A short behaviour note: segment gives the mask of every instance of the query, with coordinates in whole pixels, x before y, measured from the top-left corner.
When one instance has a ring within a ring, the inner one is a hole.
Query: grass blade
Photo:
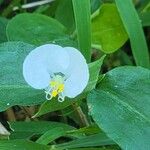
[[[132,51],[136,64],[144,67],[149,68],[150,65],[149,58],[148,50],[144,34],[143,32],[141,23],[137,13],[131,0],[125,0],[123,3],[122,0],[115,0],[117,7],[124,25],[129,36],[131,44]]]
[[[90,0],[72,0],[74,13],[75,20],[76,26],[77,35],[78,41],[78,45],[80,50],[86,59],[88,63],[89,61],[90,63],[91,53],[91,28],[90,11]]]

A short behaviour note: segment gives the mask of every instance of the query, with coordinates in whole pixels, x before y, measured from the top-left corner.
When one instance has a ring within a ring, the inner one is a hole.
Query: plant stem
[[[73,103],[75,104],[72,104],[74,110],[76,114],[79,118],[81,122],[80,126],[82,127],[89,126],[89,123],[87,119],[85,114],[83,112],[80,106],[79,107],[77,103]]]

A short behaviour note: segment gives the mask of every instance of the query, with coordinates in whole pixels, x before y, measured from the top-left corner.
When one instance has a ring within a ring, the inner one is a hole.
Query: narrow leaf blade
[[[148,68],[150,67],[150,63],[148,50],[144,34],[140,20],[137,13],[131,0],[127,0],[123,2],[121,1],[123,0],[115,0],[117,7],[123,22],[130,39],[132,51],[136,64],[137,65],[142,66]]]
[[[79,49],[80,49],[82,53],[85,57],[88,62],[90,62],[91,54],[91,28],[90,11],[90,0],[72,0],[74,13],[76,27],[78,42]]]

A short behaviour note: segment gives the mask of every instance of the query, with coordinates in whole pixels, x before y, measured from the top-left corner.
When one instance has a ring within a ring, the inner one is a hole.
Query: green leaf
[[[101,133],[102,132],[100,128],[95,124],[92,124],[92,125],[85,127],[73,130],[67,132],[67,133],[72,135],[75,134],[80,134],[81,136],[81,134],[85,135],[89,135]]]
[[[145,12],[149,10],[147,10],[150,4],[150,1],[148,0],[142,0],[144,1],[139,1],[140,3],[140,7],[137,7],[138,11],[141,12]]]
[[[7,36],[9,41],[21,41],[32,44],[36,45],[40,45],[48,43],[55,43],[65,46],[70,45],[68,46],[73,46],[76,44],[71,40],[70,40],[68,35],[67,34],[67,29],[61,24],[56,20],[47,16],[39,14],[34,14],[24,13],[16,16],[11,20],[9,22],[7,28]]]
[[[109,145],[111,145],[115,144],[112,140],[107,137],[104,133],[98,133],[100,134],[96,134],[88,136],[83,137],[79,139],[76,139],[72,141],[65,143],[56,145],[56,147],[64,149],[72,148],[89,147]]]
[[[148,50],[145,38],[144,33],[142,29],[141,21],[140,20],[137,13],[131,0],[127,0],[122,3],[122,0],[115,0],[118,10],[122,20],[127,32],[130,39],[132,51],[135,61],[137,65],[142,66],[148,68],[150,67],[150,63]]]
[[[52,99],[51,101],[47,101],[41,105],[40,109],[39,110],[33,117],[38,117],[47,113],[58,110],[63,109],[72,104],[76,101],[85,97],[85,93],[89,92],[90,91],[94,88],[95,88],[96,83],[97,83],[99,72],[100,69],[102,64],[105,57],[105,55],[100,59],[94,62],[89,64],[89,68],[90,76],[89,82],[86,88],[83,93],[84,94],[82,94],[77,97],[73,99],[70,99],[66,98],[66,100],[62,103],[58,102],[57,99]]]
[[[76,28],[77,33],[78,45],[80,50],[86,59],[88,63],[89,61],[90,63],[91,57],[91,28],[90,11],[90,0],[72,0],[74,13]]]
[[[50,150],[50,147],[48,146],[38,144],[30,141],[20,140],[0,140],[0,149],[3,150],[11,150],[9,149],[14,150],[24,150],[22,149],[27,150]]]
[[[139,15],[139,16],[142,22],[142,25],[145,27],[150,26],[150,12],[144,12]]]
[[[104,4],[102,5],[101,5],[100,9],[95,12],[92,17],[92,46],[98,48],[104,52],[105,53],[110,53],[114,52],[120,48],[127,40],[128,38],[127,34],[125,30],[122,22],[116,7],[114,4]]]
[[[75,149],[77,148],[73,149],[75,148],[71,149],[67,149],[70,150],[119,150],[115,148],[108,148],[104,147],[106,148],[79,148]]]
[[[141,67],[131,67],[128,66],[124,67],[119,67],[108,72],[99,84],[98,89],[91,92],[88,97],[88,102],[89,110],[92,116],[95,121],[107,134],[111,138],[117,143],[124,149],[129,150],[137,150],[138,147],[140,147],[140,150],[148,150],[150,146],[149,138],[150,136],[150,108],[149,110],[150,102],[150,71]]]
[[[35,142],[41,144],[46,145],[58,138],[66,134],[66,132],[63,128],[57,127],[56,129],[56,127],[52,129],[47,131],[48,132],[46,132],[39,138],[37,138],[39,139]]]
[[[43,91],[39,90],[35,90],[29,86],[28,86],[23,77],[22,70],[23,61],[28,53],[35,48],[34,46],[21,42],[8,42],[6,43],[0,44],[0,69],[1,67],[0,76],[0,96],[1,94],[0,101],[0,111],[3,111],[10,107],[14,105],[33,105],[38,104],[44,101],[45,99],[45,95]]]
[[[104,2],[101,0],[96,1],[98,0],[90,0],[91,2],[91,11],[92,13],[96,11],[98,8],[99,10],[100,5]]]
[[[101,69],[101,67],[106,56],[107,55],[103,55],[100,59],[94,62],[93,62],[88,65],[89,67],[90,78],[87,86],[85,90],[85,92],[88,92],[95,88],[99,75],[99,73]]]
[[[27,139],[33,136],[33,135],[37,135],[41,134],[41,135],[55,128],[60,128],[64,130],[64,131],[68,131],[74,129],[74,127],[69,126],[69,125],[58,122],[44,121],[32,121],[30,122],[9,122],[10,126],[12,130],[10,137],[10,139]]]
[[[69,31],[73,31],[75,28],[74,14],[73,11],[72,0],[60,0],[60,2],[56,10],[55,14],[55,18],[63,24]]]
[[[3,2],[3,0],[0,0],[0,4],[4,3]]]
[[[5,42],[7,41],[6,32],[6,27],[8,22],[9,21],[5,18],[0,17],[0,43]]]

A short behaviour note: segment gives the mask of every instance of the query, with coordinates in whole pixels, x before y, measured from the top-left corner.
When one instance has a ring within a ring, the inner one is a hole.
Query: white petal
[[[70,57],[70,64],[68,70],[67,68],[67,72],[68,76],[70,73],[70,77],[66,80],[65,85],[65,90],[64,92],[67,97],[73,98],[80,94],[85,88],[88,82],[89,78],[89,73],[88,66],[85,59],[81,53],[81,52],[77,50],[74,48],[70,47],[66,47],[65,49],[68,53]]]
[[[62,72],[63,73],[68,68],[69,62],[69,56],[67,52],[61,47],[57,45],[51,44],[47,44],[36,48],[32,51],[29,54],[25,59],[24,63],[23,64],[23,74],[25,79],[28,84],[34,88],[39,89],[43,89],[47,87],[49,83],[50,79],[50,75],[54,73]]]

